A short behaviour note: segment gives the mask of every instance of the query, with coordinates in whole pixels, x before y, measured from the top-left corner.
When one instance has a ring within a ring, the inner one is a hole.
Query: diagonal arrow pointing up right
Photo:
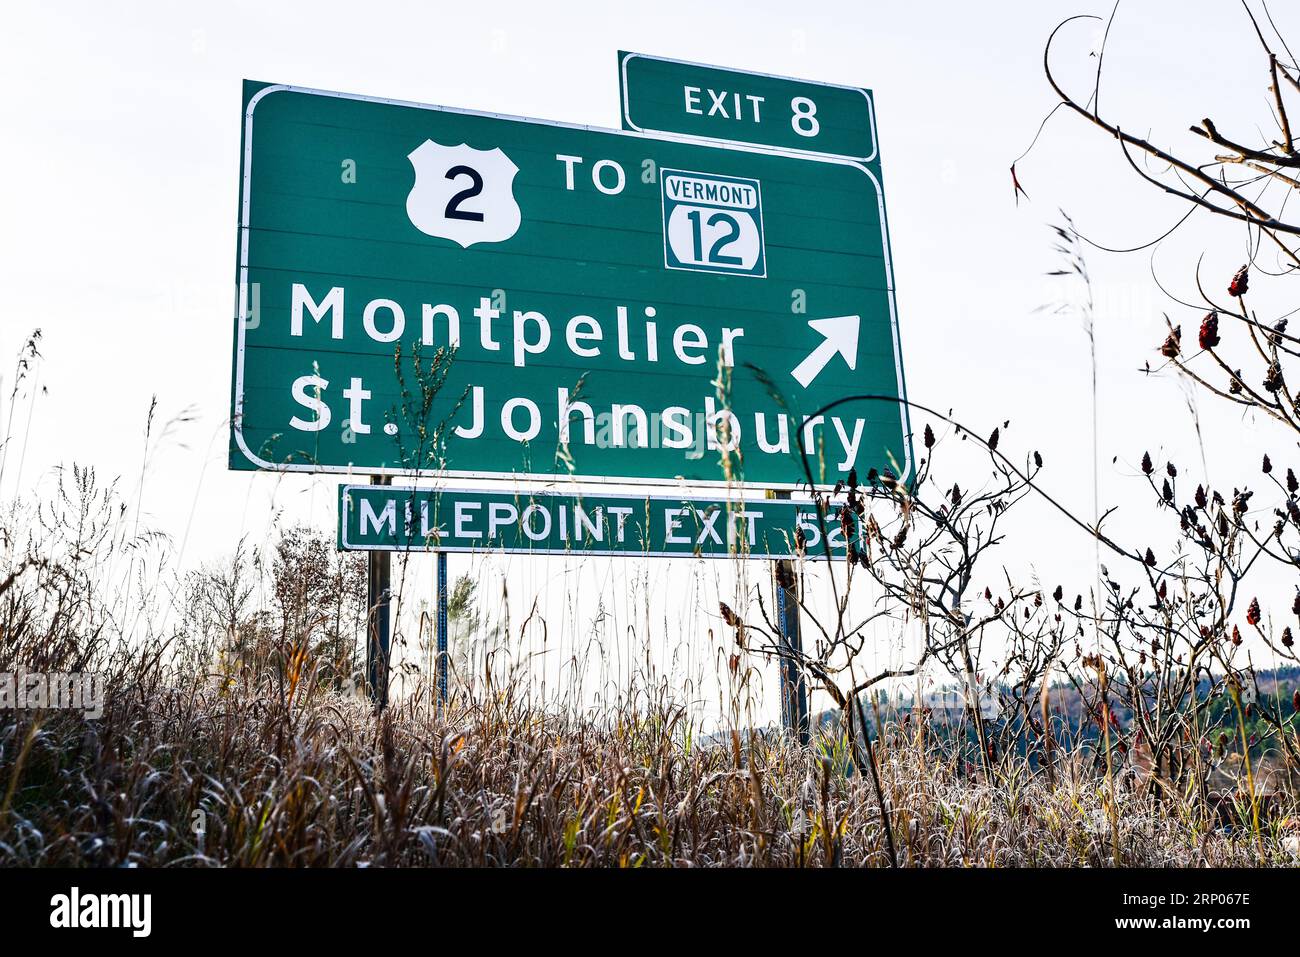
[[[826,338],[791,373],[804,389],[811,384],[826,365],[837,353],[842,355],[849,369],[855,369],[860,323],[860,315],[851,315],[809,320],[808,325]]]

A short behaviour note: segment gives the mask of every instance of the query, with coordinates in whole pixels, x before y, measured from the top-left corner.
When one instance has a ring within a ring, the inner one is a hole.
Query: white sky
[[[197,419],[176,429],[152,453],[142,504],[147,524],[170,533],[186,564],[228,554],[243,533],[264,542],[273,510],[332,529],[336,481],[226,471],[241,78],[255,79],[609,127],[618,126],[616,50],[623,49],[874,89],[910,398],[954,413],[982,434],[1009,417],[1003,448],[1041,449],[1047,486],[1086,515],[1091,504],[1089,366],[1079,321],[1035,313],[1065,291],[1043,276],[1056,262],[1045,226],[1063,207],[1092,238],[1118,247],[1146,242],[1183,213],[1179,204],[1138,183],[1111,141],[1062,113],[1019,172],[1032,201],[1014,204],[1007,170],[1054,101],[1041,69],[1043,43],[1056,22],[1073,13],[1109,13],[1099,0],[1006,4],[932,3],[472,3],[40,3],[10,0],[0,15],[0,116],[5,158],[0,274],[6,294],[0,328],[0,423],[7,416],[13,357],[32,327],[44,330],[41,387],[18,466],[8,466],[0,498],[49,488],[56,463],[86,462],[134,487],[139,472],[146,410],[156,394],[162,421],[191,406]],[[1207,115],[1245,139],[1270,126],[1265,61],[1241,8],[1218,0],[1122,4],[1110,42],[1101,106],[1124,125],[1185,150],[1201,149],[1186,127]],[[1163,337],[1163,308],[1193,336],[1200,315],[1165,302],[1150,279],[1150,256],[1091,254],[1098,304],[1103,504],[1121,506],[1114,528],[1139,545],[1151,511],[1134,465],[1145,448],[1170,454],[1199,481],[1199,451],[1179,384],[1137,373]],[[1091,577],[1091,544],[1036,503],[1013,526],[1005,561],[1080,591]],[[1155,261],[1165,284],[1190,296],[1195,258],[1204,249],[1208,283],[1220,288],[1244,258],[1241,233],[1200,216]],[[1203,398],[1199,404],[1213,478],[1223,486],[1258,482],[1259,451],[1272,433]],[[1087,89],[1100,26],[1082,22],[1064,32],[1055,62],[1073,89]],[[633,565],[598,561],[592,583],[617,591]],[[518,574],[535,593],[561,566],[542,562]],[[1279,2],[1273,16],[1300,42],[1300,15]],[[1148,542],[1167,554],[1173,538],[1163,530]],[[1293,458],[1279,439],[1269,447],[1276,461]],[[30,402],[20,398],[15,417],[24,428]]]

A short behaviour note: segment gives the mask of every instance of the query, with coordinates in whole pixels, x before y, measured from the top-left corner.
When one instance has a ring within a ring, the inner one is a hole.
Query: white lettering
[[[318,375],[309,375],[296,378],[292,385],[292,395],[295,401],[314,412],[317,417],[313,420],[304,420],[295,415],[290,420],[290,425],[296,429],[308,432],[317,432],[327,428],[331,419],[331,410],[319,396],[328,386],[328,381]],[[314,395],[307,392],[309,388],[316,390]]]
[[[423,324],[423,330],[422,341],[425,346],[434,346],[434,335],[433,330],[434,320],[438,315],[446,316],[448,329],[447,340],[447,347],[455,351],[460,345],[460,320],[459,313],[454,307],[444,304],[434,306],[424,303],[422,312]]]
[[[377,342],[385,343],[394,341],[400,338],[404,330],[405,317],[401,306],[393,300],[385,299],[375,299],[368,303],[363,314],[363,325],[368,335]],[[392,318],[392,326],[388,333],[381,333],[378,329],[376,323],[376,315],[379,309],[388,309]]]
[[[501,423],[502,429],[508,437],[516,441],[530,441],[539,434],[541,426],[541,415],[538,406],[529,399],[522,397],[514,397],[505,402],[501,411]],[[522,430],[516,428],[514,424],[514,411],[520,408],[526,409],[529,419],[529,424],[527,428]]]
[[[475,502],[457,501],[454,508],[455,522],[454,529],[457,538],[480,539],[484,536],[481,531],[472,531],[465,526],[476,517],[469,513],[482,507],[482,502]]]
[[[523,312],[516,309],[514,313],[514,365],[522,368],[525,364],[525,355],[544,353],[550,343],[551,337],[549,322],[541,313],[533,311]],[[535,324],[537,330],[535,339],[530,340],[526,333],[526,326],[529,323]]]
[[[566,190],[573,191],[575,187],[574,178],[574,169],[575,165],[585,162],[582,157],[560,154],[556,154],[556,160],[563,162],[565,166]]]
[[[343,287],[333,287],[321,303],[316,303],[303,284],[293,283],[292,288],[291,319],[291,335],[300,337],[303,333],[303,312],[304,306],[314,321],[320,322],[328,312],[331,316],[332,339],[343,339],[343,323],[344,291]]]
[[[707,348],[707,339],[703,330],[700,326],[688,323],[677,327],[674,333],[673,342],[674,351],[681,362],[690,365],[702,365],[706,360],[703,354],[688,355],[685,350],[689,348],[702,350]]]

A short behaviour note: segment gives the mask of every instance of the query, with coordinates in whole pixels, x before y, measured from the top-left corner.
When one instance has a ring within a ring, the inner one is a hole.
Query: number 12
[[[687,217],[692,225],[692,234],[695,262],[731,265],[742,265],[741,257],[722,254],[721,250],[740,238],[740,225],[734,217],[726,213],[716,212],[709,216],[705,224],[710,227],[725,224],[729,230],[723,235],[718,237],[710,247],[707,259],[703,256],[702,237],[701,214],[697,209],[688,213]]]

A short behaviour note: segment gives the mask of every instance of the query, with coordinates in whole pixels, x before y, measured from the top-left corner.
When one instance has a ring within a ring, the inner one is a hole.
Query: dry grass
[[[474,682],[439,716],[419,690],[380,715],[340,686],[339,627],[347,615],[305,614],[296,600],[335,610],[347,605],[331,588],[278,588],[266,607],[245,607],[250,569],[237,557],[226,570],[184,579],[170,600],[186,608],[164,628],[154,625],[162,560],[109,489],[79,470],[36,520],[10,513],[0,574],[0,673],[94,671],[108,683],[103,716],[93,721],[74,711],[0,708],[0,864],[15,866],[890,866],[883,818],[890,820],[899,866],[1251,866],[1295,863],[1295,796],[1269,803],[1256,834],[1251,802],[1211,801],[1199,786],[1144,790],[1110,782],[1095,752],[1056,749],[1050,776],[1012,748],[999,748],[997,759],[972,765],[968,736],[958,744],[927,727],[878,715],[875,754],[887,813],[837,725],[822,726],[809,749],[794,747],[782,735],[735,730],[706,735],[665,685],[645,678],[623,688],[621,702],[596,712],[537,703],[524,680]],[[301,568],[312,549],[281,549],[279,570]],[[318,582],[349,580],[320,556]]]
[[[139,677],[114,686],[105,716],[95,723],[65,712],[5,714],[0,720],[0,777],[12,795],[0,819],[0,862],[11,865],[357,866],[361,865],[582,866],[884,866],[888,864],[874,792],[859,775],[846,776],[842,742],[827,739],[818,750],[801,751],[776,738],[697,740],[680,710],[643,699],[599,723],[546,715],[521,706],[508,691],[477,707],[450,709],[445,719],[414,707],[396,707],[378,719],[359,701],[324,691],[289,709],[257,686],[174,686]],[[941,754],[897,737],[877,750],[902,864],[909,866],[1107,866],[1112,860],[1102,777],[1070,761],[1054,790],[1013,762],[986,786]],[[1248,827],[1222,827],[1197,801],[1173,802],[1129,791],[1120,793],[1120,863],[1132,866],[1245,866],[1286,863],[1284,813],[1257,844]],[[193,829],[196,810],[203,812],[207,831],[200,837]]]

